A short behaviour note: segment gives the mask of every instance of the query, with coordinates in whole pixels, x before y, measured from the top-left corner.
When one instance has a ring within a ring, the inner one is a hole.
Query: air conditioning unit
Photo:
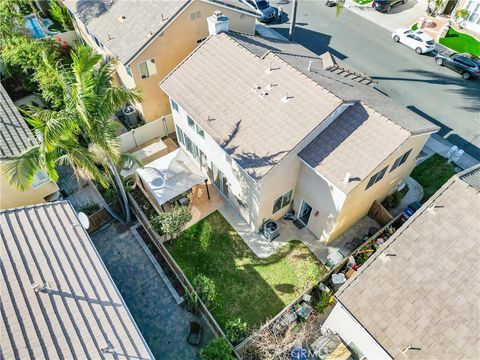
[[[137,125],[139,121],[138,112],[136,108],[132,106],[128,106],[122,109],[122,113],[124,117],[126,125],[132,128],[136,126]]]

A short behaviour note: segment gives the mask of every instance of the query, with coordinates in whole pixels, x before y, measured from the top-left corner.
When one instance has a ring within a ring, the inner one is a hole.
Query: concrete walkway
[[[370,227],[380,227],[375,221],[367,216],[363,218],[356,224],[328,245],[322,242],[312,233],[307,228],[299,229],[290,221],[281,219],[276,222],[280,227],[280,236],[270,242],[261,234],[257,232],[234,210],[232,206],[225,202],[223,206],[219,208],[219,211],[229,223],[238,233],[253,252],[260,258],[266,258],[270,256],[287,243],[292,240],[298,240],[304,243],[323,264],[326,264],[330,255],[336,255],[337,251],[347,242],[356,237],[361,237],[368,232]],[[338,259],[338,256],[333,257]]]
[[[389,210],[389,211],[392,216],[396,216],[401,213],[402,213],[405,208],[411,203],[416,201],[420,202],[423,198],[424,192],[422,187],[417,181],[410,177],[408,177],[406,182],[409,190],[396,208]]]
[[[434,153],[437,153],[445,157],[448,157],[448,153],[453,145],[448,141],[435,134],[430,137],[422,151],[428,155],[428,156]],[[463,169],[467,169],[479,163],[479,161],[474,158],[466,153],[465,153],[457,160],[453,162]]]
[[[257,21],[256,26],[256,32],[257,32],[263,37],[271,39],[282,40],[287,41],[285,40],[289,40],[276,31],[265,25]]]

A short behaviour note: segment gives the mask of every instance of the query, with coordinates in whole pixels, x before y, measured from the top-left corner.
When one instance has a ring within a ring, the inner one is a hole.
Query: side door
[[[453,65],[452,69],[459,73],[461,73],[463,74],[466,69],[467,71],[467,66],[465,62],[461,57],[457,56],[456,56],[454,57],[453,58]]]
[[[414,49],[416,46],[415,35],[413,34],[407,34],[404,39],[404,43],[409,47]]]

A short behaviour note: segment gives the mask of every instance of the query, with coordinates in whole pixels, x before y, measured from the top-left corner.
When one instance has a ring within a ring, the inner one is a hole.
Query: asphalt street
[[[368,75],[379,83],[375,86],[399,103],[433,122],[441,128],[438,134],[454,144],[462,148],[469,154],[480,160],[480,79],[468,81],[463,80],[460,75],[444,67],[437,66],[433,58],[433,54],[417,55],[413,50],[391,40],[391,33],[366,19],[351,12],[347,9],[343,9],[337,18],[335,8],[326,7],[323,0],[309,1],[300,0],[297,9],[297,26],[294,33],[294,41],[298,42],[318,54],[328,51],[344,61],[347,65]],[[287,38],[289,23],[287,14],[282,24],[270,24],[271,27]],[[282,6],[286,13],[290,15],[291,3],[287,0],[272,0],[271,4],[276,7]]]

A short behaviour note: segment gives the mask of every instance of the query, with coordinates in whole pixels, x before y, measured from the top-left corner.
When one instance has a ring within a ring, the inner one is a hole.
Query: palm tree
[[[116,220],[130,222],[131,216],[128,200],[123,184],[116,166],[129,155],[121,156],[119,141],[117,137],[117,123],[112,120],[115,112],[126,104],[141,101],[141,95],[136,89],[130,90],[113,86],[111,82],[117,63],[116,59],[104,59],[87,47],[81,46],[71,52],[72,62],[71,67],[65,68],[54,66],[45,60],[45,66],[51,66],[62,85],[63,89],[65,107],[59,111],[36,109],[27,114],[27,121],[32,125],[34,133],[39,141],[39,145],[35,146],[16,156],[10,158],[3,162],[1,170],[11,185],[21,189],[26,189],[31,185],[35,174],[43,169],[52,181],[58,181],[57,166],[67,164],[72,166],[79,175],[94,179],[106,188],[112,184],[119,195],[125,217],[124,220],[107,205],[107,210]]]

